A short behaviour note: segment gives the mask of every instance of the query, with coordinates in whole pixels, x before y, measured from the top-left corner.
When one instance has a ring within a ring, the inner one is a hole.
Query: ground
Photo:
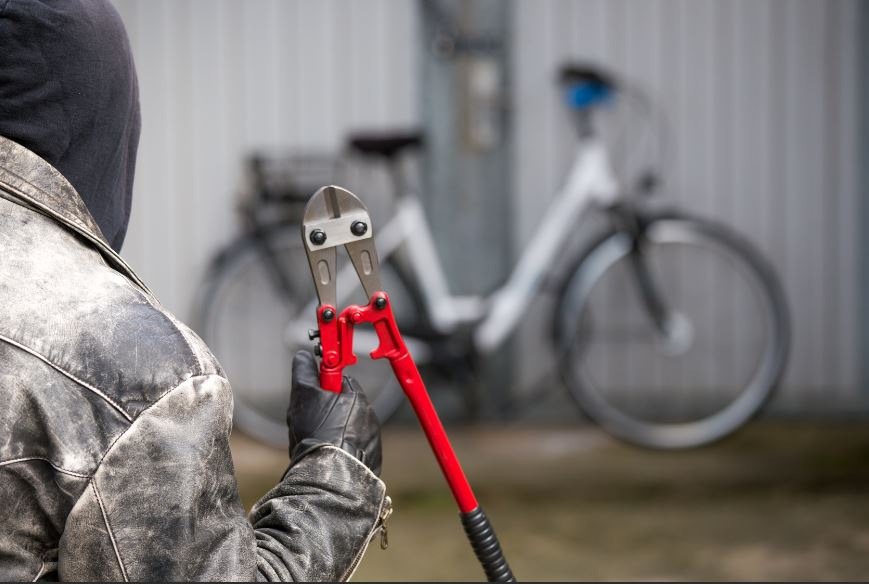
[[[764,422],[751,425],[731,438],[713,446],[682,453],[659,453],[620,444],[593,427],[533,427],[516,425],[452,429],[450,435],[478,497],[494,525],[517,578],[529,580],[797,580],[866,579],[869,574],[869,423]],[[375,539],[354,580],[471,580],[483,578],[462,531],[452,499],[419,429],[411,426],[387,428],[384,432],[384,476],[396,510],[388,525],[389,549],[381,550]],[[242,435],[233,436],[233,449],[242,497],[248,507],[270,487],[283,471],[287,459],[282,451],[262,447]]]

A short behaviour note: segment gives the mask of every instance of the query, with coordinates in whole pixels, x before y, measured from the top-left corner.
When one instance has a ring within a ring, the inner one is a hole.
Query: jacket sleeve
[[[248,521],[239,499],[229,446],[232,401],[228,383],[222,377],[211,375],[191,378],[171,391],[138,416],[111,447],[66,520],[59,551],[58,566],[60,579],[181,581],[190,580],[337,580],[349,577],[377,528],[386,500],[384,484],[363,465],[337,448],[324,446],[299,461],[288,470],[279,484],[257,503]]]

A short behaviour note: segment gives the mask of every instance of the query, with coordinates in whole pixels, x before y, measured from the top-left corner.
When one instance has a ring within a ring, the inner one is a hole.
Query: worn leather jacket
[[[217,361],[198,337],[166,311],[123,260],[110,247],[72,186],[49,164],[17,143],[0,137],[0,580],[343,580],[349,578],[389,509],[383,482],[355,458],[334,446],[323,445],[293,463],[281,481],[246,516],[239,499],[229,446],[232,405],[231,387]]]

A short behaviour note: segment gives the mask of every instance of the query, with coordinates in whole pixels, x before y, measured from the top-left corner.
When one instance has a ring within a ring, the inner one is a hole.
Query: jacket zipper
[[[357,568],[369,546],[371,541],[379,532],[381,536],[381,548],[385,550],[388,546],[387,526],[386,522],[393,512],[392,502],[390,496],[385,496],[378,518],[374,526],[367,536],[364,544],[361,550],[356,556],[341,581],[349,581],[355,573]]]

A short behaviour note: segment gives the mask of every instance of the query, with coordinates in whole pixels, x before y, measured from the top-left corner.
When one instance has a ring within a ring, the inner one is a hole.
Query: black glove
[[[313,355],[307,351],[299,351],[294,357],[292,369],[292,391],[287,417],[289,430],[290,456],[293,463],[323,444],[332,444],[354,456],[379,476],[381,470],[382,452],[381,448],[380,425],[362,389],[354,379],[345,376],[341,394],[324,390],[319,385],[319,367]]]

